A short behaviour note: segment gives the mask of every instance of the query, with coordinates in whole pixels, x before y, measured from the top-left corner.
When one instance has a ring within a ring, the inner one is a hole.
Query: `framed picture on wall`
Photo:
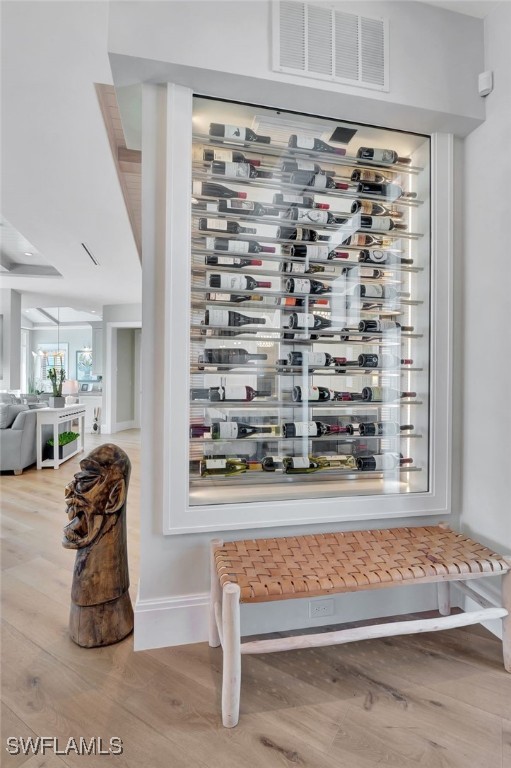
[[[68,375],[68,362],[69,346],[67,342],[59,342],[58,346],[54,341],[49,343],[37,343],[37,352],[33,353],[34,359],[34,373],[35,379],[39,381],[42,389],[50,391],[50,384],[47,378],[49,368],[64,369]]]
[[[93,360],[93,351],[87,348],[76,351],[76,373],[78,382],[90,382],[97,381],[97,376],[92,374]]]

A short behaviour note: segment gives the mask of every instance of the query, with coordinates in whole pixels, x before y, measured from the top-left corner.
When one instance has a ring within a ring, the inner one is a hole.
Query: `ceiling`
[[[433,6],[437,6],[447,10],[480,18],[484,18],[494,7],[498,5],[498,1],[488,0],[452,0],[449,2],[437,1],[433,0],[425,3]]]
[[[100,312],[104,304],[137,303],[141,301],[141,269],[139,257],[94,83],[113,83],[107,53],[108,4],[104,2],[2,2],[2,72],[1,95],[2,131],[2,215],[12,228],[9,247],[18,248],[20,264],[26,252],[34,253],[41,264],[51,265],[62,276],[30,277],[12,274],[2,282],[3,287],[22,291],[24,307],[72,307],[79,310]],[[86,246],[99,265],[94,264],[82,244]]]

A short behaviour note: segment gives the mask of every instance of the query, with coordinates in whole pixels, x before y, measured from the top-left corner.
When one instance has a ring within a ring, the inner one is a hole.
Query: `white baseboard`
[[[208,637],[208,615],[209,593],[204,593],[198,594],[148,600],[143,600],[138,597],[135,606],[134,650],[145,650],[206,641]]]
[[[469,583],[474,592],[498,605],[502,605],[501,591],[497,583],[490,583],[485,579],[483,584],[480,580],[472,579]],[[502,640],[502,620],[497,619],[495,620],[482,623],[483,626],[494,635]],[[475,610],[480,606],[468,597],[464,597],[464,603],[462,600],[461,607],[465,610]]]

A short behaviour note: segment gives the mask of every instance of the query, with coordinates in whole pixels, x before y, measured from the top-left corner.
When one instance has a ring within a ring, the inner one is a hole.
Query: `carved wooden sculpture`
[[[77,550],[72,583],[72,600],[69,625],[71,638],[79,645],[85,647],[105,646],[120,641],[133,630],[133,611],[128,589],[129,585],[126,527],[126,501],[131,465],[127,454],[114,444],[102,444],[80,462],[81,471],[77,473],[65,491],[67,511],[70,522],[64,529],[63,547]]]

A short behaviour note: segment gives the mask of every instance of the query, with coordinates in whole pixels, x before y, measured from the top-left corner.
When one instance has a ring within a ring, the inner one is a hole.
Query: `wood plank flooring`
[[[21,475],[0,477],[2,508],[2,725],[1,764],[7,768],[93,768],[110,765],[120,768],[358,768],[511,768],[511,677],[503,669],[500,642],[480,626],[430,634],[366,641],[346,646],[243,657],[241,720],[236,730],[222,729],[220,715],[221,652],[202,644],[134,653],[132,638],[104,649],[80,649],[69,640],[67,632],[70,587],[74,553],[61,548],[61,533],[66,521],[62,491],[78,467],[79,455],[57,469],[27,470]],[[60,748],[72,737],[101,737],[105,745],[113,735],[123,739],[123,754],[115,756],[89,755],[8,755],[5,749],[7,736],[39,736],[58,736]],[[128,530],[132,597],[134,601],[138,577],[139,436],[135,430],[114,435],[114,440],[129,453],[133,465],[128,502]],[[86,442],[87,451],[110,438],[89,435]]]

